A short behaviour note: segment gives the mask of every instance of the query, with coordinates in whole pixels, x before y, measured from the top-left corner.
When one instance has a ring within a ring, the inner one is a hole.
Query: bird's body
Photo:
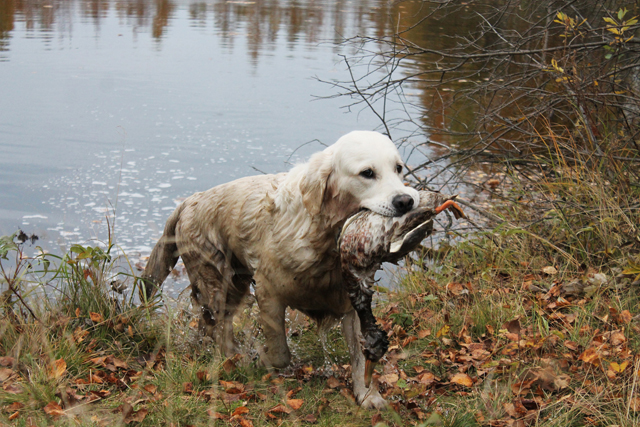
[[[375,273],[380,269],[383,262],[395,263],[418,246],[424,238],[433,231],[433,218],[445,208],[452,209],[456,218],[463,216],[461,209],[452,201],[455,197],[427,191],[420,191],[420,204],[404,215],[399,217],[383,216],[370,211],[361,211],[351,217],[346,221],[338,240],[340,253],[343,279],[353,306],[357,312],[361,323],[361,329],[364,341],[364,352],[369,368],[367,372],[369,378],[374,364],[383,356],[389,346],[386,335],[377,325],[371,309],[373,291],[371,286],[374,282]]]

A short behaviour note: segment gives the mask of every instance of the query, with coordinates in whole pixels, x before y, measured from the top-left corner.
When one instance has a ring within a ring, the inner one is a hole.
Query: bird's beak
[[[364,381],[366,389],[367,388],[369,388],[372,380],[372,376],[375,366],[375,362],[372,361],[366,358],[365,367]]]

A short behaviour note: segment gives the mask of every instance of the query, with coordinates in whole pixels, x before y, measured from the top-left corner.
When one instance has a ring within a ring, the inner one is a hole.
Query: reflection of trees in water
[[[14,27],[13,18],[15,11],[15,2],[11,0],[0,2],[0,52],[8,50],[8,39],[11,37],[10,34]],[[2,57],[0,53],[0,60]]]
[[[386,34],[391,24],[386,14],[387,4],[384,0],[360,0],[354,3],[344,0],[214,0],[214,2],[195,1],[188,3],[188,14],[192,27],[205,28],[212,24],[226,46],[233,46],[237,38],[246,39],[250,56],[255,59],[264,49],[273,49],[279,37],[283,37],[291,49],[302,40],[307,46],[327,41],[341,42],[344,37],[374,32],[377,37]],[[5,0],[0,3],[0,48],[8,49],[8,40],[16,22],[23,22],[27,30],[35,30],[44,33],[56,31],[58,36],[64,36],[64,28],[70,33],[74,12],[78,12],[84,18],[89,18],[97,28],[112,10],[127,25],[133,28],[135,33],[147,28],[155,39],[162,39],[180,2],[169,0]]]

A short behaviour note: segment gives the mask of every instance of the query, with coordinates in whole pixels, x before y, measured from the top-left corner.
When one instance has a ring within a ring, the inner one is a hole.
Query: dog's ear
[[[317,215],[321,210],[328,184],[329,179],[333,170],[333,155],[328,149],[313,155],[307,165],[307,170],[300,182],[299,188],[301,192],[303,203],[307,211],[312,215]]]

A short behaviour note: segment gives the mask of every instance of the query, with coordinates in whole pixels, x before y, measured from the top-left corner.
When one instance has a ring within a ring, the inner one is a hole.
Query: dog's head
[[[401,216],[419,204],[419,196],[417,191],[404,185],[402,181],[403,163],[395,146],[389,138],[377,132],[365,131],[354,131],[342,137],[334,144],[323,151],[313,155],[307,165],[307,171],[300,184],[304,205],[311,214],[316,214],[325,209],[330,215],[346,218],[358,210],[364,208],[385,216]]]

